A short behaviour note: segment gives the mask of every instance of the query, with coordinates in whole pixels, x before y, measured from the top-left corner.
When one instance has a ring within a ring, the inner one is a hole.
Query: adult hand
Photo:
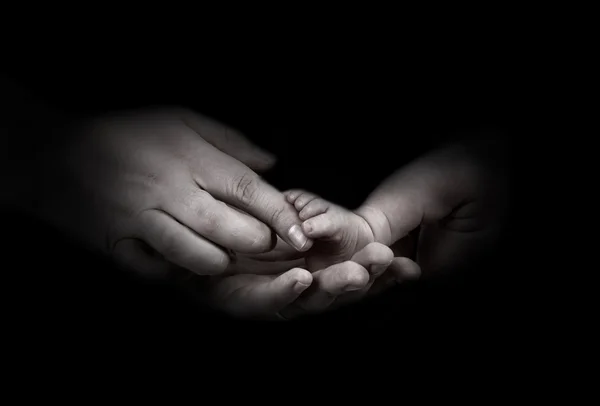
[[[372,286],[380,290],[383,286],[378,287],[376,280],[385,273],[393,254],[388,248],[378,243],[369,244],[357,253],[348,261],[333,265],[312,274],[307,271],[303,259],[292,259],[298,255],[280,243],[271,253],[251,256],[247,255],[237,257],[236,263],[231,265],[229,271],[234,275],[212,277],[208,280],[196,278],[202,288],[200,296],[206,299],[216,309],[237,317],[267,319],[293,319],[301,316],[320,313],[357,301],[366,295]],[[392,261],[394,272],[394,278],[399,278],[407,274],[418,272],[418,267],[410,260],[397,258]],[[379,269],[368,268],[368,264],[379,263]]]
[[[506,145],[503,139],[494,137],[458,144],[432,152],[401,169],[384,182],[369,197],[357,212],[368,221],[376,236],[376,241],[395,247],[418,235],[414,256],[421,267],[425,276],[453,270],[466,265],[495,244],[502,234],[508,211],[508,183]]]
[[[276,242],[274,231],[299,251],[307,250],[313,243],[302,234],[296,212],[279,191],[263,181],[255,171],[265,170],[274,163],[274,158],[250,143],[239,133],[219,123],[184,109],[166,109],[162,110],[131,112],[85,122],[76,126],[73,141],[57,156],[47,156],[41,169],[49,189],[37,194],[41,199],[35,210],[61,227],[66,227],[78,237],[112,255],[122,263],[145,274],[165,274],[175,265],[202,275],[215,275],[224,271],[230,263],[230,250],[242,253],[259,253],[271,250]],[[50,182],[59,177],[64,183]]]

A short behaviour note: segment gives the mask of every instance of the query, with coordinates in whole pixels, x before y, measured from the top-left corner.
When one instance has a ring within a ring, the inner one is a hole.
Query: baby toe
[[[339,235],[340,228],[339,222],[337,222],[335,216],[330,213],[324,213],[311,218],[303,222],[302,225],[303,230],[306,235],[311,238],[323,238],[332,239]]]
[[[295,208],[299,211],[300,211],[308,204],[314,200],[317,199],[317,196],[311,193],[305,192],[303,192],[295,199],[294,204]]]
[[[296,200],[304,191],[300,189],[293,189],[283,192],[283,193],[286,199],[289,203],[293,204]]]
[[[299,218],[302,220],[306,220],[324,213],[326,212],[331,204],[323,199],[317,198],[308,203],[299,213]]]

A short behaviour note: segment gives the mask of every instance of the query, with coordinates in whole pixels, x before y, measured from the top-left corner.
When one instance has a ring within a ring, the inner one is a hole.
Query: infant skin
[[[354,255],[363,250],[365,255],[361,255],[361,263],[373,277],[386,270],[393,260],[394,254],[390,248],[382,244],[376,242],[370,226],[366,220],[353,212],[308,192],[301,190],[290,190],[284,193],[287,199],[298,211],[299,218],[303,221],[302,228],[306,236],[314,240],[314,244],[306,254],[306,264],[309,271],[314,272],[324,269],[329,266],[353,259]],[[367,250],[362,249],[369,245]]]

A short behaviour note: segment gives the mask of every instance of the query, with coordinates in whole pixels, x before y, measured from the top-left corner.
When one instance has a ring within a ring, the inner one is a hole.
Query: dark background
[[[65,57],[54,55],[24,62],[15,58],[5,63],[4,70],[52,106],[77,114],[99,114],[118,109],[171,104],[185,105],[237,128],[280,158],[276,168],[265,177],[279,188],[304,187],[347,207],[356,207],[390,171],[464,130],[499,129],[517,140],[522,130],[521,122],[526,106],[527,92],[517,85],[518,72],[512,64],[483,56],[465,64],[460,54],[447,53],[426,61],[398,62],[397,53],[374,49],[372,55],[332,54],[278,58],[233,58],[235,62],[215,65],[200,54],[183,62],[167,52],[115,54],[77,50]],[[205,333],[231,329],[246,335],[287,331],[316,338],[332,328],[348,328],[356,332],[368,327],[379,327],[402,332],[434,328],[449,334],[465,326],[480,328],[518,328],[516,307],[519,282],[506,276],[510,258],[512,232],[487,261],[447,279],[403,286],[371,302],[300,322],[277,325],[231,321],[196,308],[170,287],[135,281],[38,221],[11,212],[7,224],[6,270],[10,261],[17,269],[4,273],[9,307],[13,309],[14,325],[51,335],[74,329],[83,335],[139,333],[155,337],[167,331],[174,336],[205,337]]]

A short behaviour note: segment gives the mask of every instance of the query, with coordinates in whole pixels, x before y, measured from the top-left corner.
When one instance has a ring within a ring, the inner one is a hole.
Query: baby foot
[[[284,193],[287,199],[296,209],[299,213],[299,218],[303,221],[302,226],[305,235],[314,240],[313,246],[306,254],[306,261],[308,270],[314,272],[344,261],[350,260],[355,253],[374,241],[374,236],[368,223],[360,216],[344,208],[327,201],[313,194],[300,190],[291,190]]]

